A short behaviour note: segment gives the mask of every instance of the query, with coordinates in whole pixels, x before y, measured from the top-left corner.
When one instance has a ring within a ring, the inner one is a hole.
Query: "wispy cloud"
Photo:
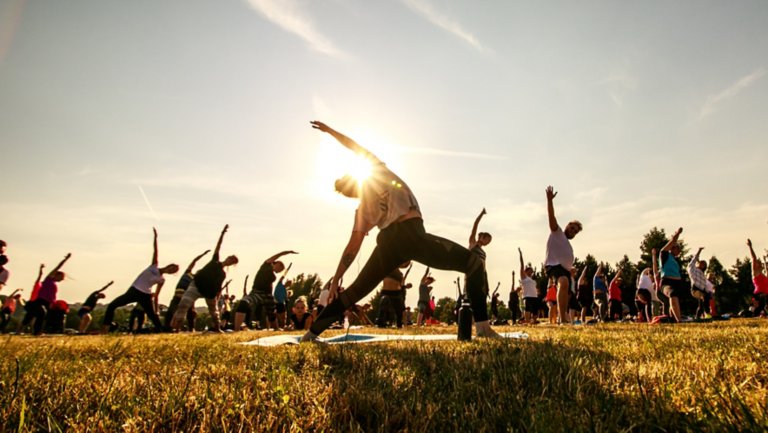
[[[398,148],[401,152],[411,154],[431,155],[442,156],[457,157],[479,159],[502,160],[508,159],[506,156],[473,152],[464,152],[447,150],[427,147],[420,147],[400,146]]]
[[[436,26],[447,31],[470,45],[479,51],[484,52],[493,52],[490,48],[486,47],[471,33],[463,28],[462,25],[453,19],[434,9],[434,7],[425,0],[402,0],[402,2],[412,10],[420,15]]]
[[[323,35],[316,30],[312,21],[301,8],[299,4],[294,0],[247,0],[248,4],[267,19],[287,31],[296,35],[305,41],[313,50],[326,55],[337,58],[346,58],[350,57]]]
[[[701,107],[699,115],[699,120],[702,120],[711,114],[716,110],[718,104],[723,101],[731,98],[735,96],[752,85],[766,74],[766,69],[762,67],[757,70],[743,77],[719,93],[709,96],[703,106]]]

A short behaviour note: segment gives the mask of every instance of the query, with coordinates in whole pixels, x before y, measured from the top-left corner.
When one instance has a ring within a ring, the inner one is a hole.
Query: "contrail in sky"
[[[159,219],[153,208],[150,203],[141,185],[136,184],[143,198],[153,217],[159,222]]]

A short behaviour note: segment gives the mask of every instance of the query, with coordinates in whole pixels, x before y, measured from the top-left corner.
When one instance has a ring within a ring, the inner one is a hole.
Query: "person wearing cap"
[[[546,247],[545,269],[548,276],[555,278],[557,287],[557,302],[561,307],[558,311],[559,319],[561,324],[570,323],[568,308],[571,292],[570,287],[571,275],[574,259],[573,249],[570,242],[583,228],[581,222],[574,220],[569,222],[563,230],[559,227],[555,214],[553,201],[558,193],[549,185],[546,190],[548,217],[550,232]]]
[[[235,314],[234,327],[234,331],[239,331],[242,327],[243,322],[250,312],[251,317],[260,321],[262,329],[271,327],[277,329],[276,303],[273,293],[273,284],[277,278],[276,275],[285,269],[284,263],[278,259],[283,256],[290,254],[299,254],[291,249],[277,253],[264,261],[255,275],[251,291],[241,299]],[[261,323],[262,317],[262,312],[266,317],[267,323]]]
[[[115,282],[111,281],[100,289],[91,293],[86,299],[77,313],[77,314],[80,319],[79,328],[79,333],[81,334],[85,333],[92,320],[92,316],[91,313],[95,307],[99,299],[105,299],[104,291]]]
[[[409,186],[372,153],[350,138],[319,121],[312,121],[312,127],[333,137],[342,145],[356,154],[365,158],[372,164],[372,174],[359,182],[348,174],[335,182],[336,190],[347,197],[359,200],[350,236],[331,282],[330,295],[331,303],[325,308],[302,338],[304,342],[313,341],[345,311],[368,294],[391,272],[404,262],[413,260],[437,269],[459,271],[466,274],[466,288],[472,307],[477,335],[481,337],[498,337],[497,333],[491,329],[485,300],[483,262],[478,256],[455,242],[430,234],[425,231],[419,204]],[[375,227],[379,228],[375,247],[366,263],[356,278],[342,293],[338,294],[339,282],[357,257],[365,236]]]

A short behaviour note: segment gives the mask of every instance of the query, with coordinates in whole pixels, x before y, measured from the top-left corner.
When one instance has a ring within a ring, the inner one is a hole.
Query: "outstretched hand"
[[[751,239],[747,239],[747,244],[751,249],[752,247],[752,243]]]
[[[227,224],[225,224],[224,229],[223,227],[222,233],[226,233],[228,231],[229,225]]]
[[[486,215],[487,213],[486,209],[484,207],[481,212],[481,215]]]
[[[311,121],[310,123],[312,126],[312,128],[320,130],[320,131],[328,133],[329,132],[334,130],[327,125],[322,122],[318,121]]]
[[[557,193],[552,186],[548,186],[546,189],[546,195],[548,200],[552,200],[556,197]]]

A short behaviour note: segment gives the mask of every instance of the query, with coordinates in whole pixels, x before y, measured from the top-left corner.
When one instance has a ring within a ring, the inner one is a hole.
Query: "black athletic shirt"
[[[199,293],[208,299],[215,298],[221,290],[226,274],[221,263],[218,254],[214,254],[210,262],[209,262],[195,274],[194,279],[195,285]]]
[[[276,279],[276,277],[273,271],[272,263],[264,262],[259,269],[254,279],[252,289],[253,292],[263,293],[267,293],[272,294],[272,285]]]
[[[88,296],[86,300],[83,304],[81,308],[89,308],[89,310],[93,310],[93,308],[95,308],[98,298],[99,291],[95,291]]]

